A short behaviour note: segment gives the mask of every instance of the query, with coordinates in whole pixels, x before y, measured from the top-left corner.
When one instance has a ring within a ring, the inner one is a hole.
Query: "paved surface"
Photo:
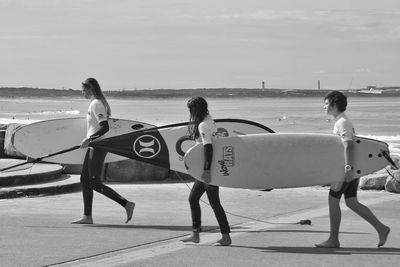
[[[378,239],[376,232],[369,224],[344,207],[342,219],[341,236],[342,249],[316,249],[313,244],[323,241],[328,237],[329,225],[327,202],[327,189],[320,187],[278,190],[267,192],[222,188],[220,194],[224,208],[229,212],[228,219],[232,227],[233,244],[229,247],[217,247],[212,244],[219,239],[220,235],[216,230],[217,224],[212,211],[206,204],[202,204],[203,231],[200,244],[183,244],[179,240],[190,232],[191,226],[189,205],[187,201],[189,190],[184,183],[164,184],[109,185],[117,191],[137,204],[134,214],[133,222],[125,224],[125,211],[117,204],[101,195],[95,193],[93,214],[95,225],[73,225],[69,223],[82,215],[82,198],[80,192],[42,197],[7,199],[0,200],[0,256],[1,266],[44,266],[48,265],[71,266],[397,266],[400,259],[400,225],[398,221],[400,214],[400,196],[382,191],[359,191],[359,197],[362,203],[367,204],[380,219],[392,228],[387,244],[382,248],[375,248]],[[312,225],[301,225],[296,222],[310,218]]]

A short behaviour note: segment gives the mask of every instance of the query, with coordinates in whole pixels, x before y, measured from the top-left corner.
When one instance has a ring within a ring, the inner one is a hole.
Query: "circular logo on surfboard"
[[[161,145],[158,139],[151,135],[143,135],[138,138],[135,141],[133,145],[133,149],[135,153],[139,156],[143,158],[152,158],[156,156],[161,150]]]

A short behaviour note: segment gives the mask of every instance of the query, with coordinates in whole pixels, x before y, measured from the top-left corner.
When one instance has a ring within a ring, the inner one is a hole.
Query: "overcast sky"
[[[263,80],[268,88],[316,88],[319,79],[322,88],[329,89],[361,88],[368,85],[387,86],[400,85],[400,0],[392,0],[189,0],[0,0],[0,86],[80,89],[80,82],[87,77],[96,77],[104,90],[161,88],[259,88]]]

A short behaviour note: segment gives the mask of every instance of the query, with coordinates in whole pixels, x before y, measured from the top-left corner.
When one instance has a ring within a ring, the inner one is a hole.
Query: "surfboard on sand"
[[[42,121],[23,126],[15,132],[13,143],[17,150],[29,157],[34,158],[38,158],[78,145],[86,135],[86,118],[82,117],[58,119]],[[110,130],[100,138],[106,138],[148,128],[156,127],[153,125],[136,121],[110,118],[109,121]],[[69,164],[83,164],[86,149],[78,149],[70,152],[45,159],[46,162]],[[110,162],[123,160],[123,157],[111,154],[107,154],[106,162]]]
[[[220,186],[237,188],[260,189],[287,188],[329,184],[333,182],[343,181],[344,175],[344,146],[339,136],[325,134],[259,134],[215,139],[213,143],[213,160],[211,166],[211,184]],[[378,140],[356,137],[355,144],[355,162],[353,171],[356,177],[362,176],[384,168],[389,163],[383,154],[389,152],[387,144]],[[188,151],[185,157],[185,163],[188,169],[188,173],[199,180],[203,172],[204,160],[203,145],[197,145]]]
[[[183,157],[186,151],[196,143],[187,136],[188,130],[188,122],[158,127],[154,129],[150,129],[139,131],[95,141],[91,143],[91,146],[101,148],[113,153],[169,169],[183,173],[187,173],[186,169],[183,162]],[[221,137],[260,133],[273,133],[272,130],[265,126],[252,121],[237,119],[216,119],[217,133]]]

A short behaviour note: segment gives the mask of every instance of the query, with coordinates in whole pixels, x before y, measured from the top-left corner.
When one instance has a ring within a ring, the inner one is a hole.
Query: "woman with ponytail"
[[[82,90],[85,98],[90,99],[90,103],[86,117],[87,119],[87,134],[80,144],[81,148],[87,150],[80,178],[82,189],[84,205],[84,212],[83,217],[76,221],[72,222],[74,224],[93,224],[92,213],[93,191],[94,190],[119,203],[123,208],[124,206],[127,216],[126,224],[130,221],[132,217],[135,203],[129,201],[121,196],[111,188],[105,185],[101,181],[101,175],[107,151],[96,148],[89,147],[89,143],[105,134],[109,129],[108,119],[111,115],[111,109],[101,90],[100,86],[96,79],[92,78],[87,78],[82,84]]]
[[[187,104],[190,114],[190,122],[188,131],[188,135],[198,143],[202,143],[204,145],[205,159],[204,171],[202,177],[203,182],[196,180],[191,190],[189,198],[192,220],[192,232],[191,236],[182,240],[184,242],[200,243],[201,219],[201,211],[199,202],[202,195],[206,192],[211,206],[217,219],[221,231],[222,237],[215,245],[228,246],[232,243],[230,236],[230,229],[225,212],[220,202],[219,193],[219,187],[207,184],[211,181],[210,168],[213,155],[212,139],[216,137],[216,126],[208,110],[208,105],[205,99],[201,97],[194,97],[187,102]]]

